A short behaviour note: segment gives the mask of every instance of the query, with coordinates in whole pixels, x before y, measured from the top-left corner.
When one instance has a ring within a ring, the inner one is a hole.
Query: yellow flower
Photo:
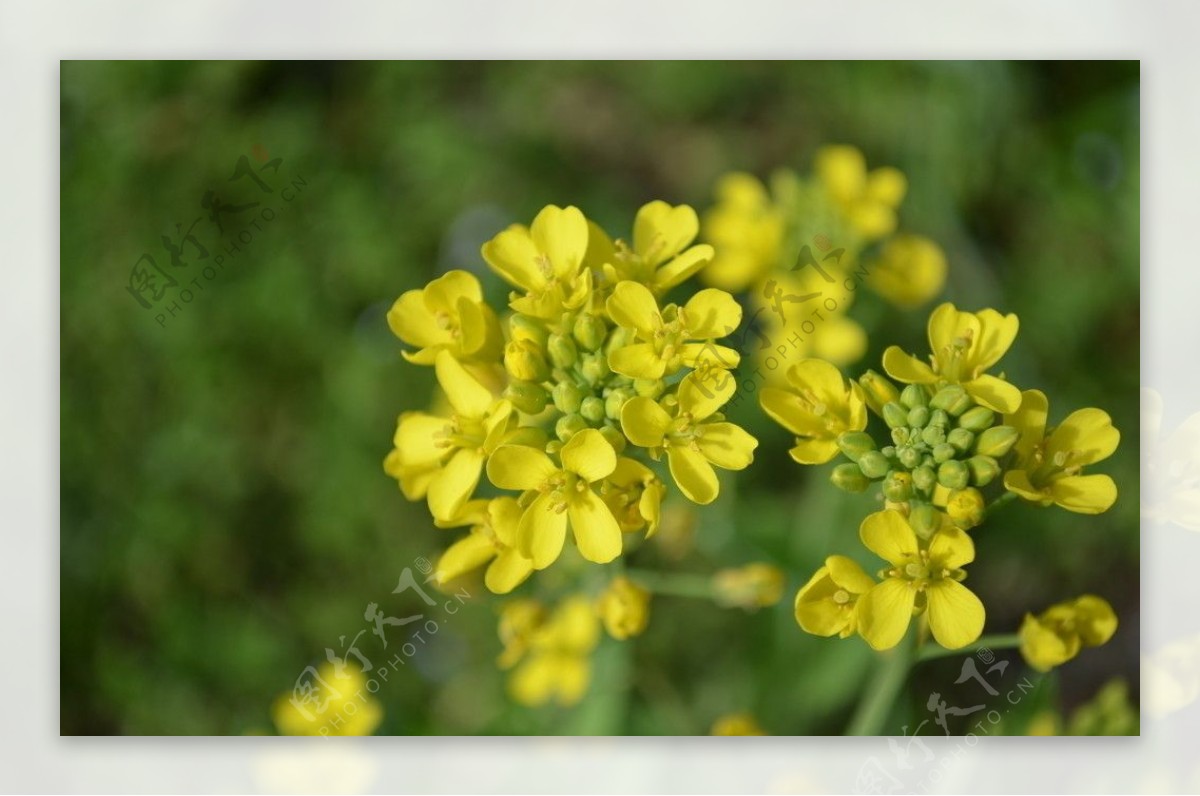
[[[770,417],[797,436],[796,445],[789,451],[794,460],[803,464],[820,464],[830,461],[838,452],[836,440],[843,432],[864,430],[867,420],[866,405],[862,389],[858,384],[847,380],[834,365],[819,359],[805,359],[791,366],[787,372],[788,388],[764,387],[760,393],[760,405]]]
[[[752,461],[757,441],[740,427],[724,420],[718,411],[732,396],[737,384],[729,373],[706,384],[694,373],[690,373],[680,382],[674,401],[669,402],[673,413],[649,397],[637,396],[626,402],[621,413],[621,424],[627,438],[636,445],[650,449],[655,457],[665,448],[672,477],[685,495],[695,503],[710,504],[717,496],[720,486],[713,466],[734,470],[745,469]]]
[[[857,632],[857,620],[856,611],[859,598],[875,587],[875,581],[852,559],[838,554],[826,558],[825,563],[797,593],[794,605],[795,618],[800,627],[810,634],[827,637],[835,635],[845,638]]]
[[[710,731],[710,736],[764,736],[769,735],[757,722],[753,715],[746,713],[737,713],[721,716],[714,722]]]
[[[939,246],[928,238],[912,234],[900,234],[891,238],[884,244],[879,256],[871,265],[866,281],[870,287],[894,305],[904,309],[910,309],[921,305],[938,295],[945,284],[947,265],[945,255]]]
[[[772,200],[765,187],[757,178],[745,173],[731,173],[721,178],[716,187],[717,203],[705,216],[704,237],[715,245],[716,254],[711,264],[701,272],[701,280],[715,287],[735,292],[743,291],[779,265],[786,226],[783,214]]]
[[[470,533],[450,546],[439,559],[435,572],[438,583],[443,584],[487,564],[485,584],[492,593],[503,594],[511,591],[527,579],[533,570],[533,563],[516,549],[517,531],[522,511],[517,501],[510,497],[500,497],[490,500],[477,500],[468,502],[458,517],[447,523],[437,523],[446,527],[472,526]]]
[[[782,597],[786,576],[780,568],[763,562],[754,562],[741,567],[719,570],[713,577],[714,600],[717,604],[727,607],[736,607],[752,610],[776,605]]]
[[[597,563],[608,563],[619,555],[622,547],[621,530],[613,514],[593,489],[593,484],[610,476],[616,467],[616,454],[609,442],[594,428],[576,432],[558,453],[563,466],[557,466],[544,451],[517,445],[501,445],[488,461],[487,470],[490,481],[501,489],[536,490],[538,495],[523,512],[518,529],[518,547],[522,554],[533,560],[534,568],[540,570],[552,565],[561,553],[569,523],[579,550],[584,559]]]
[[[509,669],[522,659],[531,647],[535,633],[546,620],[546,609],[540,602],[530,599],[517,599],[506,602],[501,606],[498,627],[498,634],[504,648],[496,663],[500,668]]]
[[[1042,392],[1035,390],[1023,391],[1020,409],[1005,417],[1005,422],[1021,432],[1016,447],[1016,462],[1003,478],[1006,489],[1029,501],[1045,506],[1056,504],[1076,513],[1097,514],[1110,509],[1117,497],[1117,488],[1110,476],[1100,474],[1080,475],[1084,467],[1108,458],[1118,446],[1120,437],[1107,412],[1094,408],[1076,410],[1047,435],[1048,400]]]
[[[498,400],[484,387],[447,351],[442,350],[435,357],[435,367],[438,379],[454,410],[452,417],[441,417],[422,412],[407,412],[400,416],[394,439],[395,448],[385,461],[385,470],[399,481],[409,499],[415,500],[427,494],[430,511],[437,520],[447,521],[459,512],[476,487],[487,455],[504,441],[512,440],[517,433],[523,438],[537,437],[537,429],[517,429],[517,419],[508,400]]]
[[[865,156],[856,148],[846,145],[823,146],[817,153],[814,164],[816,176],[852,227],[867,240],[874,240],[892,233],[897,225],[896,210],[902,201],[907,190],[907,183],[904,175],[895,168],[883,167],[867,172]]]
[[[1027,613],[1019,631],[1021,653],[1030,666],[1040,671],[1047,671],[1074,658],[1082,648],[1102,645],[1110,639],[1117,629],[1118,621],[1115,613],[1107,601],[1093,595],[1084,595],[1074,600],[1056,604],[1037,616]]]
[[[732,368],[739,363],[739,354],[732,349],[714,345],[711,340],[729,335],[741,323],[742,309],[728,293],[715,289],[702,290],[690,299],[683,308],[670,304],[662,312],[651,290],[638,282],[624,281],[617,284],[607,302],[608,313],[615,323],[634,332],[637,341],[610,351],[608,359],[611,370],[631,378],[658,379],[676,372],[685,365],[695,368],[700,361],[715,361],[723,367]]]
[[[552,701],[562,706],[577,704],[586,692],[590,679],[590,661],[588,657],[599,641],[599,623],[592,606],[586,598],[577,595],[563,602],[548,619],[531,632],[527,655],[509,679],[509,690],[515,701],[528,706],[540,706]]]
[[[666,489],[661,481],[648,467],[633,459],[626,457],[620,457],[612,474],[606,479],[601,488],[601,496],[618,522],[623,532],[631,532],[646,528],[646,538],[650,538],[657,532],[661,519],[661,505]]]
[[[862,326],[846,314],[852,305],[853,294],[840,300],[836,309],[831,312],[821,299],[828,295],[829,285],[815,269],[807,268],[796,272],[778,271],[749,294],[755,324],[760,325],[766,339],[779,341],[790,340],[795,347],[795,356],[823,359],[838,365],[846,365],[860,360],[867,348],[867,335]],[[760,347],[759,358],[764,359],[775,352],[772,347]],[[782,373],[782,369],[767,370],[768,379]],[[826,269],[837,275],[839,269],[827,263]]]
[[[890,564],[891,568],[880,573],[884,580],[859,598],[857,613],[860,634],[876,650],[893,648],[903,637],[915,612],[926,611],[934,640],[948,649],[960,648],[975,641],[982,632],[985,619],[984,607],[978,598],[959,582],[965,577],[962,567],[974,560],[974,546],[969,536],[960,529],[944,524],[932,535],[926,547],[922,548],[914,531],[902,514],[891,509],[869,515],[860,526],[860,537],[867,547]]]
[[[560,208],[550,204],[540,211],[529,228],[514,224],[483,245],[482,256],[497,273],[512,284],[527,291],[527,295],[513,299],[509,305],[518,312],[542,318],[557,318],[563,311],[581,308],[591,292],[591,271],[581,267],[588,249],[589,223],[577,207]]]
[[[995,412],[1014,413],[1021,403],[1020,389],[1008,382],[984,372],[1003,358],[1016,336],[1019,324],[1017,316],[1013,314],[1004,316],[992,309],[985,309],[977,313],[959,311],[952,303],[944,303],[934,310],[929,320],[928,329],[932,367],[905,353],[897,346],[891,346],[884,352],[883,365],[889,375],[902,382],[914,384],[933,384],[943,381],[961,384],[976,401]]]
[[[286,692],[276,698],[271,707],[272,718],[280,734],[291,736],[364,736],[372,734],[382,721],[383,711],[379,702],[367,693],[367,677],[354,665],[345,665],[340,673],[332,663],[326,662],[318,666],[311,699],[297,701],[295,692]]]
[[[600,596],[597,603],[597,611],[607,632],[615,639],[624,640],[641,634],[648,625],[650,613],[650,592],[624,576],[615,577]]]
[[[408,361],[423,365],[431,365],[440,351],[449,351],[456,359],[489,363],[498,359],[504,339],[495,312],[484,302],[481,287],[476,277],[465,271],[453,270],[431,281],[424,289],[407,291],[397,300],[387,314],[387,321],[393,333],[403,341],[418,348],[417,353],[401,352]]]
[[[683,205],[673,207],[665,202],[656,200],[641,207],[635,217],[632,248],[620,241],[614,246],[597,226],[592,228],[593,252],[590,258],[598,261],[607,282],[614,285],[624,280],[631,280],[644,285],[657,295],[661,295],[688,279],[706,266],[714,255],[713,247],[707,244],[691,245],[699,231],[699,221],[693,208]]]

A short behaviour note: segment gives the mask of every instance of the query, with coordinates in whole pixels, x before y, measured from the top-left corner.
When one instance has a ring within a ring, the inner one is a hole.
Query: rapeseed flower
[[[827,557],[824,564],[797,593],[794,603],[794,612],[797,623],[808,633],[826,637],[836,635],[845,638],[857,632],[857,603],[860,597],[870,591],[875,585],[875,581],[852,559],[838,554]]]
[[[396,336],[419,349],[416,353],[401,352],[408,361],[423,365],[432,365],[440,351],[447,351],[459,361],[493,362],[498,356],[504,341],[496,314],[484,301],[480,284],[474,275],[462,270],[453,270],[431,281],[425,288],[404,292],[387,313],[387,323]]]
[[[579,702],[587,691],[591,675],[590,655],[599,641],[599,621],[589,599],[577,595],[567,599],[539,624],[528,630],[527,641],[521,655],[514,660],[512,655],[507,662],[512,665],[520,661],[508,681],[509,692],[518,703],[528,706],[541,706],[552,701],[562,706],[571,706]]]
[[[612,638],[619,640],[624,640],[641,634],[648,626],[650,614],[650,592],[625,576],[619,576],[611,581],[597,600],[596,609],[605,629]]]
[[[1082,648],[1102,645],[1110,639],[1117,629],[1118,621],[1114,611],[1107,601],[1094,595],[1084,595],[1073,600],[1057,604],[1038,615],[1027,614],[1020,628],[1021,653],[1030,666],[1040,671],[1047,671],[1074,658]]]
[[[864,393],[859,385],[846,379],[834,365],[819,359],[805,359],[791,366],[786,373],[788,387],[764,387],[760,393],[760,404],[767,414],[796,436],[796,443],[790,452],[793,459],[804,464],[817,464],[829,461],[838,453],[837,439],[842,433],[864,430],[867,420]]]
[[[328,661],[317,666],[316,677],[308,684],[312,690],[299,696],[294,692],[283,693],[274,700],[271,709],[272,718],[280,734],[292,736],[369,736],[377,729],[383,718],[382,705],[367,692],[367,678],[356,665],[338,667]]]
[[[438,583],[443,584],[486,565],[485,584],[492,593],[506,594],[524,582],[534,570],[533,562],[517,549],[517,536],[522,510],[515,498],[505,496],[487,500],[473,500],[468,503],[458,517],[446,523],[438,523],[444,527],[471,526],[471,532],[447,548],[439,560],[435,569],[435,577]]]

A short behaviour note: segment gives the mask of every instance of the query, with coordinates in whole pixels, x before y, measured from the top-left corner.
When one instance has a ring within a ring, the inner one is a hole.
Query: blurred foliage
[[[1013,632],[1024,613],[1089,590],[1110,599],[1123,623],[1112,643],[1069,663],[1040,694],[1062,712],[1087,702],[1113,676],[1138,681],[1139,72],[1136,63],[65,63],[61,70],[61,731],[65,734],[220,734],[271,730],[269,704],[305,669],[364,629],[363,606],[374,601],[393,616],[418,607],[390,594],[402,569],[446,545],[421,504],[408,504],[381,470],[398,413],[429,402],[431,373],[402,363],[383,316],[395,297],[453,266],[484,274],[477,247],[508,222],[530,219],[545,203],[577,204],[611,231],[627,230],[638,206],[652,198],[707,207],[715,177],[734,168],[764,175],[777,166],[805,167],[819,144],[844,141],[862,147],[871,163],[896,165],[910,178],[902,224],[941,243],[950,262],[948,299],[1019,313],[1022,332],[1005,362],[1009,379],[1050,393],[1052,421],[1092,404],[1110,411],[1124,441],[1106,468],[1122,489],[1115,509],[1096,518],[1016,504],[980,531],[970,586],[988,605],[988,632]],[[734,418],[762,439],[754,467],[727,480],[717,503],[696,513],[695,543],[650,552],[687,573],[765,560],[790,573],[786,598],[755,614],[682,597],[656,597],[647,634],[629,643],[601,642],[590,695],[576,711],[517,709],[504,697],[494,601],[482,588],[379,688],[384,733],[705,733],[720,716],[747,711],[774,735],[840,732],[872,666],[866,644],[816,639],[796,628],[789,598],[829,551],[853,553],[866,500],[827,486],[827,468],[801,468],[787,459],[787,435],[744,400]],[[870,331],[872,363],[889,343],[923,351],[926,310],[902,313],[865,294],[852,312]],[[144,252],[193,289],[191,300],[143,309],[127,290],[130,270]],[[201,202],[208,189],[275,209],[210,279],[202,275],[260,209],[226,217],[226,234],[216,233]],[[950,702],[961,658],[918,668],[894,720],[925,713],[925,694],[938,689]],[[174,269],[159,239],[194,220],[211,258]],[[258,171],[273,193],[229,178],[242,155],[254,166],[282,157],[277,171]],[[394,658],[367,630],[357,645],[379,668]],[[500,279],[487,275],[491,299],[504,303]],[[280,189],[297,178],[304,184],[286,202]]]

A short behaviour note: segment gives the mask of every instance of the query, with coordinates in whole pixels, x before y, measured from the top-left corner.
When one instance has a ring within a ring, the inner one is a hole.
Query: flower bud
[[[575,364],[579,351],[571,338],[558,334],[552,334],[548,339],[547,347],[552,363],[558,368],[568,368]]]
[[[634,383],[634,388],[638,396],[648,397],[657,400],[662,394],[665,388],[664,382],[660,379],[637,379]]]
[[[545,408],[550,397],[548,392],[540,385],[522,381],[510,381],[505,390],[504,395],[520,412],[532,415],[541,413]]]
[[[973,444],[975,438],[972,432],[962,427],[951,430],[947,435],[946,440],[957,452],[962,453],[969,451]]]
[[[556,421],[555,431],[557,436],[564,443],[569,441],[576,433],[589,427],[586,421],[579,414],[565,414]]]
[[[607,362],[607,358],[603,354],[595,353],[583,354],[580,370],[581,375],[586,379],[589,384],[596,385],[608,376],[611,372]]]
[[[902,466],[907,469],[912,470],[921,464],[922,454],[919,450],[910,446],[905,446],[898,449],[897,454],[897,458]]]
[[[505,346],[504,355],[504,365],[506,370],[514,379],[530,382],[542,382],[550,377],[550,368],[541,350],[533,341],[525,339],[514,339]]]
[[[996,460],[989,456],[977,455],[968,459],[966,463],[970,472],[970,481],[975,486],[981,487],[985,486],[995,479],[1000,473],[1000,467]]]
[[[1001,425],[986,429],[979,435],[975,450],[977,454],[998,458],[1009,452],[1018,440],[1021,433],[1013,426]]]
[[[959,385],[948,385],[939,390],[929,404],[933,409],[940,409],[955,417],[959,416],[974,404],[964,388]]]
[[[649,619],[650,592],[624,576],[616,576],[599,597],[596,608],[604,627],[612,638],[622,640],[641,634],[647,626]]]
[[[927,446],[936,447],[946,442],[946,432],[944,428],[936,426],[928,426],[922,430],[921,439]]]
[[[593,423],[597,423],[604,419],[606,414],[605,407],[605,400],[593,395],[583,399],[579,410],[581,415],[587,420]]]
[[[890,460],[895,458],[897,451],[896,447],[892,445],[888,445],[880,449],[881,453]]]
[[[529,341],[543,349],[547,343],[548,332],[542,321],[526,315],[514,314],[509,320],[509,326],[512,340],[520,340]]]
[[[619,422],[621,409],[628,400],[634,396],[631,392],[623,388],[612,389],[605,398],[605,413],[608,418]]]
[[[928,396],[925,390],[922,386],[915,384],[909,384],[902,390],[900,400],[901,404],[910,409],[920,406],[925,408],[928,404]]]
[[[927,493],[932,489],[936,482],[937,478],[935,472],[932,467],[922,465],[913,470],[913,482],[916,489],[923,493]]]
[[[858,465],[851,463],[844,463],[834,468],[831,475],[831,480],[834,485],[848,492],[856,493],[865,491],[868,487],[870,482],[862,473]]]
[[[869,434],[861,431],[853,431],[840,434],[837,439],[837,445],[844,455],[852,461],[857,462],[862,454],[875,449],[875,443]]]
[[[928,425],[943,428],[947,428],[950,424],[950,417],[944,410],[938,409],[933,409],[930,414]]]
[[[899,503],[909,500],[912,495],[913,478],[909,473],[890,471],[884,481],[882,491],[887,500]]]
[[[881,414],[884,405],[890,402],[899,402],[900,393],[893,383],[873,370],[868,370],[859,378],[858,382],[863,391],[864,397],[870,409],[877,414]]]
[[[956,449],[948,443],[941,443],[934,446],[932,450],[932,455],[935,462],[939,464],[955,458],[957,453]]]
[[[918,405],[911,408],[906,415],[906,419],[909,426],[917,428],[924,428],[930,419],[930,411],[925,405]]]
[[[570,381],[562,381],[554,385],[552,392],[552,398],[557,409],[565,414],[577,413],[585,394],[583,390]]]
[[[894,444],[898,446],[905,446],[909,441],[909,433],[907,427],[891,428],[891,438]]]
[[[939,527],[940,523],[937,511],[930,503],[918,502],[911,506],[908,519],[910,526],[921,539],[928,540]]]
[[[907,412],[899,403],[893,402],[889,402],[883,406],[882,416],[889,428],[896,429],[907,425]]]
[[[573,326],[572,333],[575,340],[582,348],[590,352],[597,351],[602,345],[607,334],[607,328],[605,322],[598,316],[584,312],[577,317]]]
[[[977,406],[968,411],[959,418],[959,426],[970,431],[978,433],[990,427],[994,421],[995,413],[991,410],[985,407]]]
[[[937,480],[940,485],[948,489],[961,489],[967,486],[969,475],[967,467],[962,461],[951,459],[940,464],[937,473]]]
[[[605,438],[614,449],[619,456],[625,449],[627,442],[626,437],[617,427],[606,425],[600,429],[601,435]]]
[[[861,455],[858,461],[858,467],[867,478],[874,480],[881,478],[888,473],[890,465],[886,458],[879,451],[869,451]]]
[[[980,524],[983,520],[985,513],[985,502],[983,497],[977,489],[967,487],[967,488],[953,490],[947,500],[946,513],[959,528],[970,529]]]

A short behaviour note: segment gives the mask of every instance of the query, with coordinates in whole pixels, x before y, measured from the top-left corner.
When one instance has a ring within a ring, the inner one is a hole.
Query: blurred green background
[[[735,168],[764,176],[779,165],[806,170],[817,145],[848,142],[863,149],[871,166],[895,165],[910,178],[900,226],[939,241],[951,262],[946,297],[968,308],[991,306],[1020,314],[1022,331],[1004,366],[1012,381],[1049,392],[1054,419],[1091,404],[1108,410],[1124,437],[1117,455],[1100,467],[1121,486],[1118,504],[1099,518],[1015,504],[979,531],[970,584],[988,606],[988,632],[1014,631],[1024,613],[1089,590],[1110,599],[1123,623],[1115,639],[1039,682],[1025,708],[1076,708],[1112,678],[1124,677],[1136,702],[1138,628],[1139,72],[1137,63],[62,63],[61,86],[61,729],[64,734],[231,734],[273,730],[268,706],[327,648],[358,633],[368,601],[403,616],[390,594],[402,569],[437,553],[451,536],[432,527],[424,504],[408,504],[381,468],[399,412],[428,404],[432,373],[403,362],[383,317],[394,298],[450,267],[484,273],[478,245],[511,221],[528,221],[545,203],[576,204],[615,235],[627,235],[638,206],[654,198],[706,208],[716,176]],[[774,562],[790,574],[784,601],[755,615],[682,598],[657,598],[648,634],[631,643],[603,642],[589,698],[577,710],[528,710],[508,703],[496,657],[495,598],[477,595],[377,695],[387,712],[380,733],[704,733],[722,713],[749,710],[773,734],[840,733],[869,673],[873,656],[860,640],[817,640],[794,625],[790,598],[829,552],[860,555],[855,528],[872,503],[829,487],[827,468],[802,468],[787,459],[788,437],[745,400],[734,416],[762,440],[754,467],[726,480],[719,503],[697,514],[696,544],[668,567],[697,574],[752,561]],[[888,343],[922,352],[927,310],[902,313],[865,294],[851,312],[871,331],[870,367]],[[960,657],[918,668],[894,717],[896,734],[936,689],[953,703]],[[143,252],[194,292],[144,310],[126,288]],[[211,256],[174,269],[160,239],[201,218],[195,234]],[[225,216],[226,235],[213,234],[202,199],[209,189],[261,207]],[[202,271],[246,227],[252,236],[210,279]],[[271,190],[229,179],[242,155]],[[358,646],[379,665],[386,660],[368,631]],[[496,304],[506,295],[498,277],[483,276]],[[276,211],[273,220],[247,226],[263,206]],[[650,567],[669,556],[647,549]]]

